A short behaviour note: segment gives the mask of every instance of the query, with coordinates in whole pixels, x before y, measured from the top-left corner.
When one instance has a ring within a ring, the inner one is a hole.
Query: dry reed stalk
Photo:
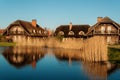
[[[83,52],[84,56],[84,58],[83,56],[84,60],[85,60],[93,62],[94,60],[95,62],[102,61],[107,61],[108,60],[107,57],[107,45],[105,40],[104,37],[98,36],[94,37],[93,37],[86,40],[84,46],[83,45],[84,49],[83,47],[84,51],[84,54]]]

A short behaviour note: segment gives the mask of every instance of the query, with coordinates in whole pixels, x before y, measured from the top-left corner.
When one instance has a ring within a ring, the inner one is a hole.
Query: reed
[[[80,53],[84,53],[80,55],[82,56],[84,61],[97,61],[95,62],[102,61],[106,61],[108,60],[107,55],[108,51],[107,50],[107,45],[104,37],[100,36],[96,36],[85,40],[84,40],[81,38],[75,39],[77,38],[63,38],[62,40],[58,40],[58,39],[54,37],[50,38],[32,38],[28,37],[27,39],[25,38],[24,37],[18,40],[16,40],[17,42],[15,43],[19,43],[16,45],[22,46],[26,46],[24,45],[31,46],[37,46],[41,47],[56,48],[71,49],[77,49],[83,51]]]
[[[81,39],[75,39],[67,38],[63,38],[62,42],[61,40],[60,42],[59,40],[55,38],[51,38],[47,40],[46,43],[47,47],[54,48],[58,48],[71,49],[81,49],[83,46],[83,40]]]
[[[85,61],[87,60],[88,61],[96,61],[94,62],[103,61],[107,61],[108,60],[107,56],[108,50],[107,49],[107,45],[105,40],[104,37],[96,36],[97,37],[93,37],[84,41],[84,47],[83,45],[84,49],[83,47],[84,51],[82,52],[85,52],[81,55],[83,56]]]

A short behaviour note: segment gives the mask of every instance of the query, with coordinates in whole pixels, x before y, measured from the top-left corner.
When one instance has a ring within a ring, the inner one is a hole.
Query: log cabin
[[[61,25],[57,28],[56,29],[54,34],[55,36],[60,35],[64,37],[65,38],[85,38],[86,36],[87,31],[88,33],[88,28],[90,28],[90,26],[88,25],[72,25],[72,23],[68,24],[70,25]]]
[[[31,44],[34,40],[36,43],[36,40],[41,38],[49,36],[48,35],[48,34],[47,30],[44,29],[38,25],[36,20],[35,19],[31,21],[33,22],[31,22],[21,20],[17,20],[9,25],[5,30],[3,33],[4,37],[5,35],[9,42],[9,40],[10,40],[14,42],[19,42],[19,43],[23,42],[21,43],[26,42],[30,42]]]
[[[97,23],[90,28],[89,29],[87,33],[88,39],[89,37],[98,36],[104,36],[107,44],[116,44],[120,43],[120,25],[108,17],[103,17],[105,18],[101,17],[98,17],[97,19]]]

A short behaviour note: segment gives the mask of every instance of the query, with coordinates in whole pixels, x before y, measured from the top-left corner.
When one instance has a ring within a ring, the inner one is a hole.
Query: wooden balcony
[[[119,34],[118,31],[95,31],[94,34]]]
[[[25,35],[25,32],[23,31],[8,31],[8,34],[11,35]]]
[[[6,34],[13,35],[26,35],[24,31],[8,31],[8,33]],[[38,37],[36,36],[41,37],[47,37],[49,35],[46,33],[31,33],[28,35],[33,36],[35,36]]]
[[[38,33],[32,33],[29,35],[39,37],[47,37],[48,35],[49,34],[40,33],[42,34]]]

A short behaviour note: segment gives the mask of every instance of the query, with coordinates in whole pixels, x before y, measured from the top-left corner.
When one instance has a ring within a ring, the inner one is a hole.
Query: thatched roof
[[[118,28],[120,28],[120,25],[108,17],[104,17],[100,22],[98,22],[89,29],[87,33],[88,34],[96,27],[101,24],[112,24],[116,26]]]
[[[79,32],[82,31],[86,34],[88,32],[88,28],[91,26],[87,25],[72,25],[72,26],[71,30],[69,30],[69,25],[60,25],[57,29],[56,27],[55,34],[56,35],[61,31],[63,31],[65,34],[65,36],[68,36],[69,31],[74,31],[73,32],[75,33],[75,36],[78,36]]]
[[[37,23],[35,28],[31,23],[31,22],[21,20],[17,20],[15,21],[9,25],[6,29],[3,34],[4,36],[7,32],[7,30],[8,30],[13,26],[20,26],[24,29],[27,34],[27,35],[31,35],[31,32],[34,30],[39,31],[39,30],[43,31],[43,34],[45,30],[40,26],[39,26]]]

